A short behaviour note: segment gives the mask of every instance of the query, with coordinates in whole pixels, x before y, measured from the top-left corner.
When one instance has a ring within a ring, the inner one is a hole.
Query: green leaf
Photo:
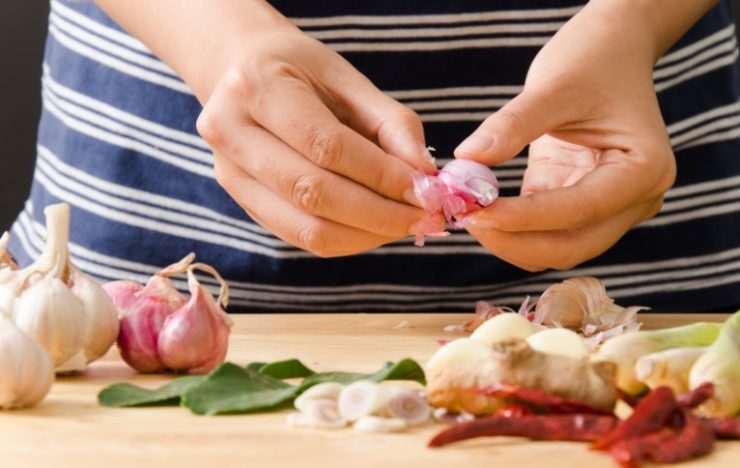
[[[102,390],[98,395],[98,400],[101,405],[109,407],[130,407],[153,406],[171,406],[179,404],[182,395],[192,388],[205,380],[206,376],[188,376],[176,379],[157,389],[148,389],[125,383],[120,383],[111,385]]]
[[[246,366],[246,368],[254,371],[259,372],[260,369],[268,364],[269,363],[261,362],[252,362]]]
[[[202,382],[188,391],[182,398],[182,405],[188,408],[195,413],[208,415],[221,414],[248,413],[276,409],[291,402],[297,392],[296,387],[247,368],[243,368],[232,363],[225,363],[215,370]]]
[[[165,406],[179,403],[197,414],[224,414],[247,413],[281,409],[290,405],[296,396],[317,383],[332,381],[345,384],[364,379],[380,382],[384,380],[412,380],[425,384],[424,373],[419,364],[410,359],[404,359],[396,363],[388,362],[377,372],[370,374],[343,372],[333,372],[315,373],[296,359],[270,363],[253,363],[244,368],[232,363],[224,363],[207,376],[188,376],[171,381],[159,389],[151,390],[124,383],[112,385],[101,391],[98,397],[101,405],[118,407],[133,406]],[[293,386],[280,379],[306,376],[299,386]]]
[[[370,380],[376,382],[381,382],[385,380],[409,380],[418,382],[424,385],[426,384],[424,372],[420,365],[412,359],[407,358],[396,363],[386,362],[381,369],[372,374],[355,373],[345,372],[335,372],[317,373],[308,377],[300,384],[299,388],[301,392],[316,384],[330,381],[348,384],[360,380]]]
[[[266,364],[265,364],[258,369],[259,373],[271,377],[282,380],[285,379],[307,377],[316,373],[306,366],[298,359],[288,359],[290,360],[278,361]]]

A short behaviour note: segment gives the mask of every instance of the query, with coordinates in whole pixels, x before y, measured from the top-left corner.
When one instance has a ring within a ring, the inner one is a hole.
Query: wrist
[[[214,87],[224,72],[248,44],[259,39],[265,33],[284,29],[297,30],[293,24],[263,0],[115,0],[96,0],[97,4],[127,31],[147,45],[155,55],[172,67],[193,90],[197,98],[203,103],[207,101]]]
[[[702,16],[719,3],[719,0],[592,0],[589,4],[601,9],[612,18],[621,18],[636,24],[636,28],[649,39],[654,63],[697,22]]]

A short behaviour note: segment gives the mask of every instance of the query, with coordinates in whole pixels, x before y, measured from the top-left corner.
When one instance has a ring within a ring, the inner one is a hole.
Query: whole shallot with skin
[[[35,262],[23,269],[18,269],[6,250],[8,237],[7,233],[0,241],[0,307],[8,317],[12,317],[18,327],[37,342],[49,353],[55,369],[59,373],[83,370],[87,364],[104,355],[115,340],[119,330],[118,313],[114,305],[100,286],[72,263],[69,257],[70,206],[64,204],[50,205],[44,210],[47,221],[47,237],[43,252]]]
[[[467,217],[492,203],[498,197],[499,191],[498,182],[494,174],[487,166],[471,160],[455,159],[447,164],[440,170],[431,175],[421,172],[415,173],[413,181],[415,193],[426,213],[425,217],[417,224],[416,245],[423,246],[425,235],[435,237],[446,236],[450,234],[445,231],[445,220],[455,228],[463,228],[463,222]]]
[[[123,359],[136,370],[147,373],[170,371],[197,374],[208,373],[224,361],[228,346],[228,338],[232,321],[221,307],[226,307],[228,299],[228,286],[215,269],[205,264],[193,263],[194,255],[190,254],[178,262],[164,269],[149,279],[145,286],[128,281],[118,281],[106,284],[104,288],[113,301],[123,312],[118,343]],[[206,271],[217,279],[222,286],[218,300],[214,300],[209,291],[201,285],[195,275],[196,270]],[[172,283],[170,277],[187,272],[190,297],[181,294]]]

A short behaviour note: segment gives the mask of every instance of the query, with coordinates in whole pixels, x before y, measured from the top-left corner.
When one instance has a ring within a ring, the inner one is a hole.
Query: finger
[[[526,145],[566,121],[564,114],[565,108],[559,97],[544,93],[538,93],[526,90],[510,101],[502,108],[490,116],[465,140],[454,151],[455,156],[460,158],[473,159],[486,164],[493,165],[503,162],[514,157],[522,151]]]
[[[412,167],[400,159],[392,156],[366,138],[340,122],[330,111],[307,84],[296,79],[286,77],[277,79],[259,90],[259,97],[250,101],[248,105],[249,113],[256,122],[321,168],[347,177],[389,198],[413,204],[417,203],[411,185]]]
[[[479,226],[493,228],[504,231],[527,231],[569,229],[598,223],[631,206],[645,201],[658,195],[661,175],[645,158],[615,150],[606,150],[600,157],[601,161],[598,167],[585,175],[575,185],[530,194],[525,196],[500,198],[469,221]]]
[[[376,88],[370,81],[347,64],[346,70],[342,73],[334,73],[324,77],[335,99],[336,112],[345,116],[347,124],[370,140],[378,143],[384,150],[417,168],[429,172],[435,170],[434,159],[426,146],[422,122],[418,115],[410,109]]]
[[[210,113],[218,117],[205,116],[201,119],[209,122],[209,127],[218,126],[219,153],[230,158],[247,173],[304,211],[344,224],[382,235],[400,238],[414,231],[412,226],[423,216],[422,210],[386,198],[348,179],[318,167],[297,153],[289,146],[255,124],[234,102],[233,97],[223,89],[218,89],[212,96],[208,104]],[[203,127],[207,124],[199,122]]]
[[[279,196],[250,176],[227,158],[216,154],[217,179],[231,197],[238,202],[254,220],[266,229],[284,241],[321,257],[329,257],[349,255],[367,251],[397,239],[382,236],[333,222],[304,212]]]
[[[388,237],[400,238],[415,232],[413,227],[424,215],[423,210],[384,197],[361,185],[334,173],[321,169],[297,153],[291,148],[263,129],[255,126],[241,128],[233,138],[233,152],[228,155],[236,164],[261,183],[303,211],[335,222]]]
[[[658,198],[630,208],[609,219],[596,224],[570,230],[514,232],[507,232],[471,226],[468,229],[481,243],[490,252],[503,260],[531,271],[538,271],[546,268],[569,269],[604,252],[613,245],[634,225],[653,216],[660,208],[663,198]]]

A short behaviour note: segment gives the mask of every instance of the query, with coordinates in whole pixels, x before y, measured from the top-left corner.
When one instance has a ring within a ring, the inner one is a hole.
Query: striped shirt
[[[595,275],[604,281],[611,296],[623,305],[642,304],[659,311],[705,310],[740,305],[740,67],[730,4],[726,0],[707,14],[657,63],[653,77],[678,164],[678,179],[657,216],[633,228],[607,253],[572,270],[530,274],[493,257],[463,230],[445,238],[429,239],[425,248],[416,248],[411,237],[350,258],[321,259],[285,243],[252,221],[214,180],[210,148],[196,133],[195,121],[201,109],[189,86],[140,42],[127,34],[92,3],[52,1],[43,73],[43,110],[39,130],[37,160],[31,195],[12,229],[11,251],[23,266],[42,251],[44,234],[43,207],[63,200],[72,206],[71,255],[78,266],[101,281],[125,278],[143,281],[155,271],[194,250],[201,261],[217,266],[233,288],[230,311],[471,311],[477,299],[515,306],[527,295],[537,295],[550,284],[575,275]],[[586,2],[573,0],[461,1],[447,0],[377,0],[361,2],[276,0],[271,3],[307,33],[337,51],[388,94],[417,112],[424,123],[428,143],[437,148],[437,156],[447,155],[485,118],[521,91],[527,68],[541,46]],[[505,195],[516,195],[528,160],[524,154],[495,168]]]

